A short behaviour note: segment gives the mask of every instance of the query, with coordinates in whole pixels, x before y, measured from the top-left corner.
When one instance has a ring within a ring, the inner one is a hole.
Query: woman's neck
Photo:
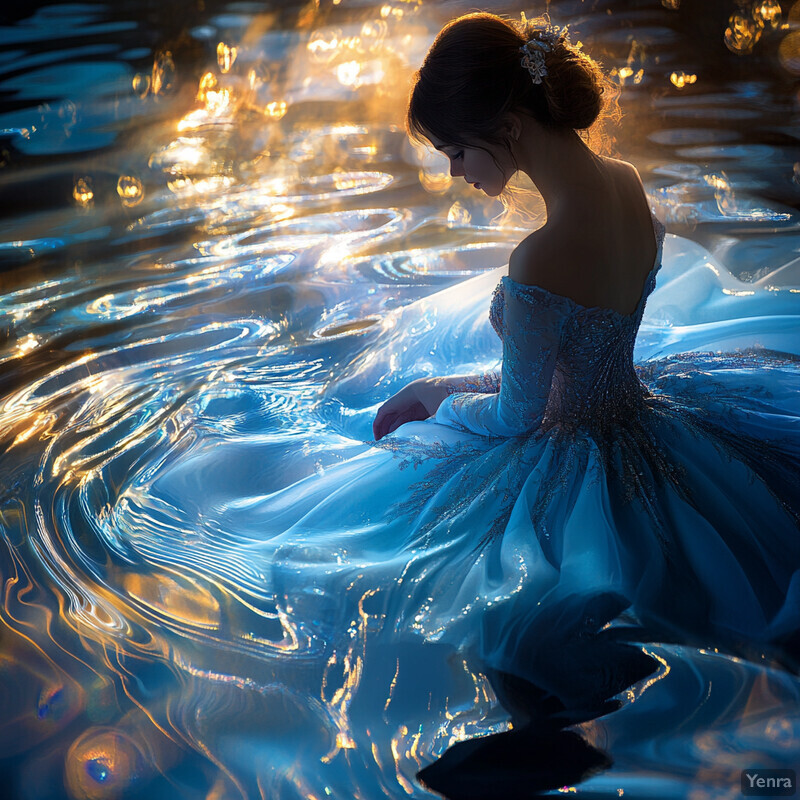
[[[544,127],[531,118],[525,116],[521,134],[512,151],[521,170],[525,172],[541,193],[546,206],[548,219],[553,219],[566,211],[573,214],[577,208],[592,206],[592,200],[598,198],[608,180],[602,158],[594,153],[581,139],[575,131],[553,131]]]

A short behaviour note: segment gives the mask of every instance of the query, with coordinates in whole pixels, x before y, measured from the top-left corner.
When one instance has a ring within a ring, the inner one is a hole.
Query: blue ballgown
[[[353,459],[258,500],[257,513],[268,548],[270,592],[290,599],[294,624],[313,640],[328,642],[349,625],[357,602],[366,590],[391,635],[450,642],[482,663],[548,685],[559,676],[545,677],[547,648],[598,621],[591,616],[591,601],[598,596],[624,597],[627,617],[656,637],[731,646],[774,643],[800,629],[800,408],[797,358],[769,351],[679,354],[634,367],[634,342],[661,265],[665,228],[653,217],[658,252],[636,309],[628,316],[608,308],[586,308],[565,297],[503,277],[492,295],[489,320],[503,344],[502,371],[454,386],[432,419],[404,425]],[[552,685],[566,699],[571,688]]]
[[[749,653],[792,640],[800,629],[800,413],[796,297],[774,292],[768,300],[725,291],[712,264],[688,244],[659,288],[665,228],[653,216],[657,255],[634,313],[587,307],[537,287],[521,285],[504,274],[491,297],[489,320],[502,345],[502,370],[454,384],[433,418],[404,425],[378,442],[367,442],[347,458],[277,489],[260,492],[248,485],[216,515],[217,545],[191,545],[197,564],[214,573],[235,575],[248,604],[277,612],[283,634],[248,633],[249,641],[263,642],[270,678],[296,696],[318,697],[314,726],[336,730],[335,746],[373,752],[379,765],[395,752],[397,780],[413,796],[413,772],[459,738],[503,728],[503,719],[482,701],[492,694],[481,674],[502,673],[528,680],[567,707],[580,707],[602,667],[602,652],[579,646],[603,626],[637,631],[629,640]],[[723,675],[725,665],[691,666],[694,656],[681,655],[672,665],[672,703],[687,702],[693,669]],[[488,273],[459,286],[465,328],[491,291]],[[374,761],[348,761],[346,780],[393,794]],[[400,327],[408,332],[409,356],[433,352],[425,335]],[[639,703],[625,719],[649,731],[647,703]],[[186,477],[163,475],[163,492],[175,498]],[[731,317],[727,301],[735,301],[746,325]],[[655,714],[664,716],[664,696],[655,700]],[[436,296],[411,312],[430,311]],[[769,314],[749,303],[773,303]],[[321,738],[319,756],[335,741]],[[649,298],[655,305],[642,325]]]
[[[503,276],[493,296],[489,319],[503,342],[502,374],[495,392],[452,393],[437,409],[436,422],[503,442],[491,458],[504,474],[492,476],[492,488],[505,499],[482,542],[503,538],[495,557],[499,565],[514,554],[520,588],[511,604],[493,606],[481,619],[481,658],[490,665],[527,676],[542,658],[540,618],[549,606],[581,612],[583,599],[597,593],[619,594],[651,635],[736,646],[777,641],[800,629],[800,453],[796,358],[774,354],[690,354],[634,369],[634,344],[648,296],[653,291],[661,262],[665,228],[653,217],[659,249],[636,309],[628,316],[606,308],[586,308],[569,299]],[[556,638],[582,619],[563,617]]]

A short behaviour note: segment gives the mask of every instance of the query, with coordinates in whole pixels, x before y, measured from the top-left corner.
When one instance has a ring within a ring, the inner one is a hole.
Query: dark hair
[[[521,64],[521,47],[547,24],[542,18],[521,23],[513,23],[493,14],[473,13],[458,18],[447,24],[437,36],[416,76],[407,111],[406,128],[412,140],[421,141],[431,134],[448,143],[466,145],[478,142],[509,146],[503,134],[502,119],[509,111],[527,113],[548,128],[580,130],[590,128],[603,110],[602,95],[609,82],[596,62],[577,47],[562,38],[545,57],[547,75],[540,84],[533,83],[530,72]]]

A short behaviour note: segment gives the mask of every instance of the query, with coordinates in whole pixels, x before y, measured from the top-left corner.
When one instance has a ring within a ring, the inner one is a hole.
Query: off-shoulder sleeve
[[[435,416],[436,422],[487,436],[507,437],[527,434],[538,427],[544,414],[562,334],[567,317],[564,299],[537,288],[519,284],[505,276],[503,280],[504,308],[502,331],[503,339],[503,357],[499,393],[474,392],[449,394],[440,405]]]

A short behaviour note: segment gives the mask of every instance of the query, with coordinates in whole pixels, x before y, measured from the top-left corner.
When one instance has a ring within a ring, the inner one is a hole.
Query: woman
[[[439,34],[417,76],[408,111],[408,131],[449,157],[451,172],[490,196],[499,196],[516,170],[523,171],[543,194],[548,221],[520,242],[491,301],[490,319],[503,344],[502,375],[431,377],[412,382],[380,407],[373,426],[376,441],[416,419],[498,441],[490,468],[462,472],[460,502],[480,517],[482,503],[501,513],[486,515],[487,540],[506,539],[494,557],[497,576],[517,557],[524,564],[517,589],[482,611],[479,661],[501,694],[512,674],[557,697],[568,708],[590,705],[626,683],[618,675],[605,685],[598,675],[612,661],[631,679],[648,671],[645,664],[625,664],[624,651],[573,647],[623,608],[649,640],[674,640],[742,652],[780,643],[795,654],[800,617],[800,423],[797,400],[784,390],[799,383],[796,363],[787,357],[743,356],[731,371],[723,356],[697,355],[681,361],[682,386],[676,387],[669,364],[651,366],[650,389],[662,383],[660,394],[647,389],[633,369],[634,340],[660,265],[665,229],[649,210],[639,175],[631,164],[594,154],[577,134],[600,115],[604,79],[597,65],[569,43],[562,31],[540,25],[515,26],[489,14],[472,14],[449,23]],[[469,797],[469,781],[453,783],[453,775],[430,768],[421,774],[432,785]],[[750,374],[752,397],[741,390],[742,370]],[[494,489],[494,504],[476,489]],[[478,520],[465,519],[462,525],[480,529]],[[492,585],[488,563],[483,591]],[[459,756],[452,771],[466,770]],[[508,502],[495,502],[499,490]]]
[[[451,22],[437,37],[419,72],[408,110],[408,130],[448,156],[452,172],[491,196],[499,195],[517,168],[528,175],[541,192],[547,208],[547,223],[518,244],[491,302],[490,319],[503,344],[502,376],[430,378],[414,381],[380,407],[373,428],[377,441],[408,421],[426,419],[483,437],[509,437],[520,450],[514,464],[513,517],[525,515],[529,535],[540,542],[542,561],[558,575],[538,585],[537,600],[551,592],[567,598],[590,588],[619,591],[644,623],[660,635],[709,637],[731,646],[776,641],[798,630],[797,592],[800,580],[800,439],[796,400],[782,405],[743,397],[724,384],[734,377],[718,371],[713,385],[686,380],[681,393],[652,394],[635,374],[632,355],[635,336],[660,265],[664,228],[649,210],[639,175],[633,165],[594,154],[575,131],[589,127],[600,113],[604,79],[596,63],[569,44],[563,31],[530,23],[524,31],[490,14],[472,14]],[[797,378],[791,359],[753,359],[754,395]],[[496,631],[484,634],[484,652],[519,648]],[[698,370],[713,367],[715,361],[697,353]],[[511,624],[516,636],[526,627],[519,616]]]
[[[575,132],[592,126],[602,109],[602,73],[558,31],[533,23],[518,28],[492,15],[475,14],[454,21],[439,34],[418,75],[409,106],[409,130],[448,155],[452,171],[492,197],[500,194],[514,171],[523,170],[542,192],[548,222],[521,242],[492,298],[488,317],[502,344],[502,373],[416,380],[381,406],[374,423],[375,440],[336,464],[288,485],[204,511],[205,539],[185,544],[199,566],[237,577],[248,593],[225,612],[230,637],[258,650],[259,684],[280,692],[301,711],[274,713],[303,727],[305,794],[344,796],[356,784],[361,796],[426,796],[412,780],[419,769],[452,746],[421,778],[452,796],[510,796],[518,769],[508,764],[509,784],[501,788],[496,767],[481,785],[472,767],[518,752],[523,765],[543,762],[525,778],[528,789],[561,786],[608,762],[563,727],[613,710],[612,696],[650,672],[656,663],[629,642],[671,642],[790,659],[792,640],[800,626],[800,377],[795,359],[774,353],[684,354],[633,367],[634,342],[661,266],[665,230],[651,214],[635,168],[594,154]],[[641,735],[665,724],[663,711],[685,701],[692,709],[673,723],[683,731],[698,702],[727,720],[731,704],[687,691],[695,674],[724,686],[727,664],[708,663],[694,650],[671,659],[646,697],[608,717],[636,721]],[[389,359],[432,357],[435,314],[462,315],[471,331],[471,303],[486,320],[488,272],[400,311],[385,326]],[[141,489],[129,506],[157,495],[175,507],[200,471],[191,463]],[[686,328],[667,329],[664,337],[686,350],[688,341],[724,342],[740,327],[722,322],[708,339],[690,339]],[[453,743],[503,727],[485,677],[515,723],[512,733]],[[355,370],[370,404],[377,388],[365,369]],[[704,305],[682,291],[680,298],[693,311]],[[459,363],[462,341],[455,341],[450,363]],[[376,347],[363,360],[382,358]]]

